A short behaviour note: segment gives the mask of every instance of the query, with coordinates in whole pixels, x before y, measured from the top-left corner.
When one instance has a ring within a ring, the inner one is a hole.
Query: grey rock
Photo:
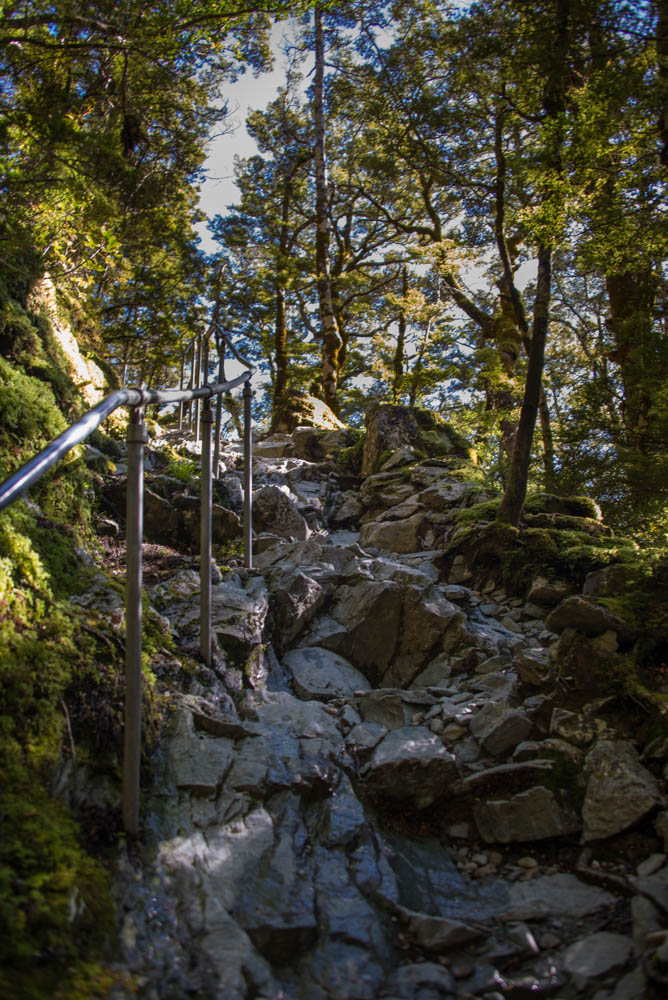
[[[364,810],[362,805],[354,793],[352,786],[348,777],[344,773],[339,784],[330,797],[326,798],[321,805],[317,826],[318,842],[329,848],[344,847],[349,844],[362,834],[366,821]]]
[[[333,746],[340,744],[341,736],[335,718],[317,701],[302,701],[285,692],[266,692],[256,703],[256,710],[259,721],[270,725],[283,726],[290,733],[306,738],[319,737]]]
[[[377,689],[359,697],[356,702],[358,710],[364,722],[380,725],[387,730],[401,728],[410,724],[412,718],[416,711],[416,703],[411,704],[399,691],[393,689]]]
[[[368,949],[342,939],[325,937],[299,963],[296,975],[287,980],[293,986],[288,996],[313,1000],[348,1000],[354,996],[357,1000],[376,1000],[384,974],[384,966]]]
[[[621,977],[610,992],[606,991],[600,991],[594,996],[594,1000],[646,1000],[648,994],[647,989],[647,981],[641,966],[637,966],[632,971]]]
[[[249,936],[258,950],[270,961],[281,963],[286,954],[294,955],[308,948],[317,939],[318,927],[315,911],[315,896],[312,877],[312,864],[305,850],[307,834],[299,817],[297,799],[287,793],[278,800],[274,821],[274,838],[270,852],[264,855],[255,869],[246,871],[246,882],[238,886],[232,914]]]
[[[261,577],[250,578],[246,589],[225,582],[212,586],[211,601],[211,620],[212,628],[222,648],[243,659],[256,647],[262,643],[269,604],[268,594]]]
[[[284,648],[294,640],[316,616],[328,599],[328,587],[308,573],[288,566],[285,570],[271,575],[270,581],[272,600],[272,609],[277,641],[280,648]]]
[[[234,743],[230,740],[204,735],[196,731],[192,714],[187,709],[177,713],[171,737],[168,743],[168,766],[171,770],[177,787],[201,793],[213,793],[223,782],[226,775],[232,764],[234,753]]]
[[[345,739],[346,743],[353,751],[360,752],[364,752],[372,750],[388,732],[386,727],[377,723],[371,722],[362,722],[351,729]]]
[[[499,756],[511,750],[528,737],[533,727],[531,720],[522,712],[494,702],[489,702],[472,719],[470,725],[472,734],[475,738],[487,751],[495,756]]]
[[[366,477],[379,469],[388,451],[399,451],[406,461],[415,460],[427,453],[437,455],[449,455],[469,459],[470,451],[456,432],[445,423],[437,424],[423,411],[404,406],[381,405],[372,409],[368,415],[362,462],[362,472]]]
[[[360,544],[364,547],[375,547],[397,553],[410,553],[418,551],[421,547],[421,542],[426,524],[424,514],[419,512],[405,519],[390,521],[373,521],[362,525],[360,532]]]
[[[558,802],[553,792],[542,786],[535,786],[506,799],[474,802],[474,818],[482,839],[489,843],[495,842],[508,843],[515,841],[522,842],[546,839],[575,832],[580,828],[579,820]]]
[[[285,492],[276,486],[265,486],[255,493],[253,499],[253,513],[255,528],[260,531],[270,531],[288,539],[304,540],[308,538],[310,533],[307,523],[298,510],[295,504]]]
[[[615,904],[617,898],[609,892],[581,882],[576,876],[566,873],[539,876],[528,881],[516,882],[508,887],[509,902],[502,914],[504,919],[531,920],[548,916],[574,918],[579,919]]]
[[[411,910],[405,907],[397,906],[393,911],[418,945],[428,951],[441,953],[468,943],[479,940],[487,935],[487,931],[479,927],[474,927],[464,922],[444,917],[435,916]]]
[[[664,915],[668,915],[668,882],[662,876],[665,874],[661,871],[657,876],[644,878],[634,877],[629,880],[636,890],[651,901]]]
[[[376,748],[364,775],[368,785],[378,794],[394,799],[409,801],[423,809],[441,795],[447,786],[457,779],[458,775],[454,756],[446,750],[440,740],[427,728],[419,726],[410,726],[390,731]]]
[[[437,963],[424,962],[414,964],[404,965],[395,970],[384,982],[382,991],[378,996],[399,1000],[448,1000],[457,993],[457,988],[455,980],[450,971]]]
[[[546,650],[530,649],[520,649],[513,655],[512,664],[520,679],[523,683],[532,686],[540,686],[544,681],[544,677],[548,667],[549,657]]]
[[[668,853],[668,811],[662,811],[657,816],[654,823],[655,829],[659,837],[663,839],[664,850]]]
[[[455,556],[450,568],[447,580],[448,584],[453,585],[464,584],[473,580],[474,575],[465,558],[461,553]]]
[[[550,719],[550,734],[566,741],[579,747],[585,747],[591,744],[600,734],[601,730],[605,728],[603,723],[593,717],[560,708],[555,708]]]
[[[645,896],[638,894],[633,897],[631,901],[632,932],[635,954],[639,956],[643,955],[647,948],[647,939],[649,935],[661,931],[664,923],[661,911],[656,907],[652,901]]]
[[[366,949],[374,956],[388,952],[388,946],[380,920],[376,912],[357,887],[351,877],[345,853],[340,850],[325,849],[320,847],[315,850],[315,882],[319,924],[323,932],[335,938],[341,938],[352,944],[358,945]]]
[[[451,658],[449,654],[442,653],[429,663],[417,676],[413,678],[412,685],[413,688],[444,686],[448,681],[452,672],[452,667]]]
[[[604,597],[623,593],[632,582],[636,573],[633,567],[622,564],[615,564],[590,573],[586,576],[583,588],[583,594],[589,596]]]
[[[282,662],[292,676],[296,693],[302,698],[327,701],[337,697],[348,697],[357,691],[370,689],[369,681],[362,674],[342,657],[332,651],[316,647],[293,650],[284,655]]]
[[[292,442],[290,435],[284,434],[275,434],[263,440],[254,442],[253,447],[253,454],[255,458],[271,459],[272,458],[282,458],[288,453],[288,449]]]
[[[665,866],[666,860],[666,853],[655,853],[636,866],[636,875],[642,878],[650,877]]]
[[[637,754],[631,742],[620,740],[599,740],[590,751],[585,760],[584,775],[587,781],[585,799],[582,810],[583,830],[583,843],[608,837],[627,829],[654,809],[661,799],[656,779],[639,763]]]
[[[562,580],[552,581],[540,576],[532,581],[527,598],[528,602],[547,608],[554,607],[562,601],[573,588],[568,582]]]
[[[201,948],[215,972],[217,981],[214,996],[232,1000],[245,1000],[248,982],[255,983],[265,995],[275,995],[278,987],[268,962],[258,954],[247,934],[215,898],[207,896],[205,911],[205,928],[201,938]]]
[[[330,520],[333,525],[338,526],[343,526],[353,524],[357,522],[364,512],[364,508],[361,502],[357,497],[357,494],[350,493],[344,496],[343,501],[330,515]]]
[[[623,641],[631,641],[634,636],[634,630],[630,624],[603,605],[597,603],[595,599],[574,595],[563,600],[548,616],[545,622],[547,629],[560,635],[566,628],[573,628],[587,636],[594,637],[601,635],[607,631],[615,631]]]
[[[632,956],[633,944],[630,938],[616,933],[602,931],[590,935],[575,943],[566,949],[563,960],[565,969],[572,975],[588,979],[596,979],[623,968]]]

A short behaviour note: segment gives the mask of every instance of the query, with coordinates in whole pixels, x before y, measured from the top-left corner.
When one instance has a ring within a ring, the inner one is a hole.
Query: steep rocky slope
[[[142,847],[119,862],[115,886],[125,987],[114,995],[297,998],[483,998],[549,996],[624,1000],[663,995],[668,967],[668,815],[664,793],[666,746],[660,668],[651,685],[639,669],[662,654],[649,607],[644,630],[623,599],[632,578],[642,594],[632,545],[611,539],[591,504],[540,498],[528,507],[541,539],[540,550],[515,536],[500,538],[489,513],[496,503],[466,448],[439,426],[424,436],[365,445],[365,479],[357,479],[335,460],[345,442],[342,432],[300,429],[259,443],[254,471],[257,534],[255,568],[245,572],[230,558],[241,498],[235,451],[225,453],[226,471],[217,484],[220,575],[212,593],[217,652],[213,670],[196,664],[199,577],[193,560],[176,554],[194,540],[187,528],[197,505],[187,484],[165,474],[161,452],[150,454],[147,553],[157,569],[148,582],[154,624],[175,637],[175,650],[154,653],[152,665],[169,702],[168,719],[146,790]],[[109,790],[62,773],[62,794],[109,802]],[[109,589],[102,578],[80,601],[109,614]],[[118,484],[105,487],[109,516],[118,510]]]

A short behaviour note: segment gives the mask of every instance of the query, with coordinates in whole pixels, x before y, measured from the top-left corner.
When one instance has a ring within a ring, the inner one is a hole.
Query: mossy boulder
[[[562,497],[547,493],[541,493],[530,496],[525,502],[524,514],[547,514],[562,515],[579,518],[588,518],[598,521],[602,520],[601,510],[597,503],[588,497],[576,496]]]
[[[455,457],[471,461],[474,457],[473,449],[456,430],[438,415],[426,410],[405,406],[380,405],[372,409],[368,414],[361,469],[362,474],[366,476],[394,465],[407,465],[427,458],[444,457]]]
[[[632,539],[614,537],[608,528],[590,516],[578,517],[572,514],[544,513],[528,514],[522,531],[514,531],[509,535],[495,519],[501,497],[458,510],[455,515],[456,528],[451,534],[445,549],[443,565],[446,574],[457,558],[459,567],[465,560],[470,577],[479,587],[490,581],[502,585],[510,593],[525,597],[537,577],[565,582],[575,591],[581,588],[588,574],[613,564],[633,564],[639,558],[639,548]]]

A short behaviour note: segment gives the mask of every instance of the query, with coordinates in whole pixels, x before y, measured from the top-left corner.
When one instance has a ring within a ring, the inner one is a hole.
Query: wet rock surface
[[[627,642],[622,620],[574,603],[568,582],[535,578],[528,601],[509,597],[494,583],[478,591],[452,564],[443,571],[442,548],[450,514],[480,497],[480,483],[450,477],[445,459],[428,459],[406,471],[391,468],[369,475],[358,490],[344,474],[294,454],[320,454],[313,430],[272,441],[255,459],[255,480],[269,512],[253,570],[234,569],[214,586],[215,663],[194,672],[171,696],[172,710],[145,799],[142,857],[120,863],[116,886],[123,965],[134,975],[140,996],[168,1000],[191,996],[227,1000],[361,1000],[377,998],[476,1000],[541,996],[573,1000],[615,1000],[662,996],[661,948],[668,952],[668,826],[660,776],[630,727],[618,732],[621,714],[615,703],[570,698],[555,669],[556,633],[579,628],[587,642],[613,629]],[[150,588],[150,599],[186,649],[196,643],[198,574],[186,568]],[[416,550],[392,541],[391,525],[403,525]]]

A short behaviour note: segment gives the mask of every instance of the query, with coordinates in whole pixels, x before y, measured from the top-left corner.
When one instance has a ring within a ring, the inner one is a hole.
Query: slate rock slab
[[[502,913],[504,919],[529,920],[550,916],[580,919],[601,909],[615,904],[616,897],[604,890],[581,882],[576,876],[568,873],[560,873],[553,875],[539,876],[528,881],[515,882],[508,887],[508,901]]]
[[[497,757],[513,749],[528,737],[533,727],[531,720],[522,712],[499,703],[489,702],[481,709],[471,721],[470,725],[471,733],[487,751]]]
[[[612,836],[627,829],[647,815],[662,800],[656,780],[639,761],[637,753],[630,741],[618,740],[599,740],[587,755],[583,772],[587,780],[585,798],[582,811],[583,829],[583,842],[588,842]]]
[[[284,655],[282,661],[292,677],[296,693],[302,698],[326,701],[339,697],[349,697],[357,691],[365,691],[370,689],[370,685],[366,677],[339,654],[320,647],[308,647],[306,648],[293,650]]]
[[[633,942],[629,937],[616,933],[603,931],[589,935],[567,948],[564,957],[564,968],[572,975],[589,979],[599,978],[622,968],[628,961],[633,951]]]
[[[390,731],[375,749],[364,775],[370,788],[376,793],[395,799],[409,801],[421,809],[430,804],[441,795],[447,786],[457,779],[458,774],[454,756],[447,751],[438,737],[423,726],[408,726]]]
[[[169,762],[176,786],[181,789],[203,794],[212,793],[221,785],[232,764],[234,756],[234,744],[232,740],[202,734],[196,731],[192,714],[186,710],[181,710],[177,717],[174,732],[168,744],[168,752]]]
[[[504,843],[541,840],[576,832],[580,827],[579,819],[564,808],[557,800],[552,791],[542,786],[535,786],[506,799],[487,801],[482,799],[474,803],[474,818],[482,839],[489,843],[497,842]]]

